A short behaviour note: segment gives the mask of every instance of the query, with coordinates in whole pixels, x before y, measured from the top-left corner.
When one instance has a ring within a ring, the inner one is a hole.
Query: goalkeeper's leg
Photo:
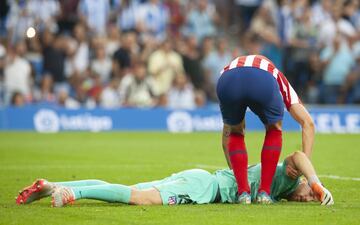
[[[56,189],[52,195],[52,204],[56,207],[60,207],[73,202],[77,200],[84,199],[90,199],[103,201],[111,203],[120,203],[140,205],[145,205],[162,204],[162,199],[161,199],[159,191],[154,188],[151,188],[143,190],[138,190],[125,185],[117,184],[106,184],[102,185],[87,186],[77,187],[60,187]]]
[[[37,179],[29,186],[24,188],[20,191],[18,196],[16,198],[16,203],[19,204],[28,204],[33,202],[34,201],[39,200],[43,198],[48,197],[54,192],[55,188],[62,186],[67,187],[77,187],[90,186],[99,185],[110,184],[106,182],[99,180],[82,180],[78,181],[58,182],[50,182],[44,179]]]
[[[57,182],[53,182],[51,183],[57,186],[74,187],[90,186],[99,185],[109,184],[110,183],[100,180],[95,179],[92,179],[88,180],[81,180],[75,181]]]

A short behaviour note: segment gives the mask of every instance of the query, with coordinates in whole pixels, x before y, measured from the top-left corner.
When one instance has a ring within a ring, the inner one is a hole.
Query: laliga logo
[[[223,125],[221,115],[218,113],[214,113],[203,115],[200,113],[193,113],[193,115],[189,112],[179,111],[175,111],[170,114],[167,119],[167,127],[170,132],[181,132],[204,131],[221,131]]]
[[[79,113],[71,115],[67,115],[66,113],[58,114],[55,111],[47,109],[42,109],[37,112],[34,116],[34,124],[36,131],[41,132],[57,132],[61,130],[79,130],[97,132],[105,130],[111,130],[113,123],[111,117],[107,116],[95,116],[90,113]]]
[[[42,109],[35,114],[34,119],[34,123],[36,131],[40,132],[44,132],[53,133],[58,132],[60,129],[60,121],[58,116],[53,110],[43,109]]]
[[[186,112],[173,112],[167,119],[167,125],[170,132],[189,132],[193,131],[193,127],[192,118],[190,114]]]

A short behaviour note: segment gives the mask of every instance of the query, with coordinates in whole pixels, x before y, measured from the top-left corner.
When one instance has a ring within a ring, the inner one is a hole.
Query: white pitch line
[[[344,177],[336,175],[318,175],[318,177],[323,178],[325,178],[337,180],[345,180],[356,181],[360,181],[360,178],[356,177]],[[225,167],[223,166],[207,165],[203,164],[199,164],[195,165],[196,168],[209,169],[221,169]]]
[[[356,181],[360,181],[360,178],[354,177],[345,177],[334,175],[318,175],[318,177],[322,178],[326,178],[338,180],[347,180]]]
[[[46,169],[88,169],[92,167],[95,169],[120,169],[125,167],[132,168],[162,168],[166,166],[167,165],[155,164],[124,164],[106,165],[102,164],[96,165],[91,165],[87,164],[81,165],[51,165],[47,164],[37,165],[29,164],[31,165],[0,165],[0,171],[3,170],[9,170],[30,169],[39,169],[37,170]]]
[[[203,164],[196,164],[195,166],[196,168],[209,169],[221,169],[225,167],[223,166],[208,165]]]

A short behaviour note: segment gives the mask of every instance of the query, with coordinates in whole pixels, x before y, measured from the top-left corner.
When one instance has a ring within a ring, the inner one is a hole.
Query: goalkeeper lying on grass
[[[114,203],[123,203],[137,205],[154,205],[193,204],[220,203],[236,203],[237,199],[237,185],[232,171],[228,169],[219,170],[212,174],[204,170],[197,169],[183,171],[172,175],[162,180],[136,184],[137,185],[129,186],[118,184],[112,184],[98,180],[88,180],[65,182],[51,182],[41,179],[36,181],[30,186],[24,189],[19,194],[16,200],[16,204],[27,204],[45,197],[52,196],[52,205],[56,207],[60,207],[81,199],[92,199]],[[276,201],[283,199],[305,202],[314,201],[320,201],[322,205],[332,205],[334,202],[331,194],[320,182],[311,163],[303,152],[295,152],[286,158],[283,163],[278,164],[271,189],[271,197]],[[258,164],[248,168],[248,177],[251,188],[251,196],[253,202],[259,186],[261,166]],[[303,174],[306,178],[300,179],[299,174]]]

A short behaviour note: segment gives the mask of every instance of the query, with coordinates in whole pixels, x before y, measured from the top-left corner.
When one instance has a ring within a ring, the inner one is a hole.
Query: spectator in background
[[[358,8],[351,17],[350,19],[359,33],[360,30],[360,3],[358,2],[357,1],[358,7]]]
[[[180,54],[173,50],[172,44],[170,40],[164,40],[161,45],[159,49],[155,51],[150,55],[148,63],[148,70],[150,74],[154,80],[154,95],[160,95],[166,93],[169,89],[174,78],[176,74],[184,72],[183,62]]]
[[[308,83],[311,79],[310,77],[309,58],[312,50],[316,48],[317,27],[312,24],[311,18],[311,12],[310,8],[305,8],[303,12],[299,17],[295,19],[292,32],[290,37],[289,44],[291,48],[291,53],[290,55],[292,63],[290,72],[288,70],[288,79],[298,93],[300,98],[304,98],[306,94]]]
[[[4,95],[4,86],[3,82],[4,78],[4,71],[6,59],[6,50],[4,46],[0,43],[0,105],[3,105]]]
[[[313,11],[311,12],[312,18],[312,23],[318,28],[322,27],[324,21],[330,21],[332,20],[331,16],[331,12],[332,2],[335,0],[320,0],[316,2],[315,2],[311,10]]]
[[[354,103],[359,104],[360,102],[360,44],[357,49],[355,49],[354,53],[355,59],[355,63],[353,67],[351,69],[350,73],[346,76],[345,81],[342,85],[341,90],[341,92],[339,98],[339,102],[342,103]]]
[[[41,78],[43,71],[43,63],[42,50],[42,46],[40,38],[40,35],[35,35],[35,36],[26,40],[27,47],[27,51],[25,52],[24,56],[30,63],[33,71],[34,79],[35,81],[39,81]]]
[[[55,90],[62,86],[67,86],[65,74],[64,72],[66,44],[64,40],[61,36],[56,36],[51,32],[49,30],[45,30],[42,37],[43,48],[42,51],[43,65],[43,69],[45,73],[51,75],[53,80],[55,84]]]
[[[214,36],[216,33],[214,22],[216,20],[217,16],[216,11],[213,4],[209,5],[208,0],[198,0],[195,8],[191,10],[187,17],[187,20],[185,24],[184,31],[183,31],[185,36],[194,35],[200,43],[202,41],[204,37],[210,36]]]
[[[58,105],[68,109],[77,109],[81,107],[80,103],[71,97],[69,96],[68,91],[67,89],[59,89],[57,96],[57,99]]]
[[[175,76],[172,87],[169,89],[167,100],[168,98],[168,107],[172,109],[183,109],[190,110],[195,108],[196,106],[195,101],[195,97],[192,85],[188,82],[187,77],[183,74],[180,73]]]
[[[84,73],[83,73],[81,77],[72,77],[72,84],[71,95],[79,102],[81,106],[86,107],[88,107],[89,101],[91,97],[89,95],[89,91],[93,85],[93,81],[91,77],[91,70],[89,69]],[[92,105],[90,102],[90,106]]]
[[[67,33],[71,33],[71,32],[78,21],[78,7],[80,0],[61,0],[60,2],[59,0],[60,6],[60,13],[57,20],[59,27],[59,31],[62,32]]]
[[[86,34],[86,28],[80,24],[79,24],[74,27],[74,37],[77,43],[77,48],[74,57],[74,61],[75,71],[79,73],[82,73],[88,68],[89,64],[89,54],[90,48],[89,50],[89,45]]]
[[[58,31],[58,25],[57,27],[56,17],[59,15],[60,11],[60,6],[58,1],[50,0],[28,0],[27,3],[27,10],[30,16],[35,19],[35,21],[36,27],[38,31],[42,31],[46,29],[48,29],[54,32]]]
[[[137,16],[139,4],[135,1],[131,0],[122,0],[118,6],[117,9],[118,16],[117,20],[117,24],[118,26],[121,30],[123,32],[135,31],[137,28],[138,21],[137,20]]]
[[[182,5],[180,0],[166,0],[165,3],[165,4],[169,11],[169,25],[170,35],[175,37],[179,37],[180,35],[180,30],[183,25],[185,21],[185,14],[184,9]]]
[[[29,97],[33,94],[36,100],[43,84],[50,84],[48,76],[52,76],[55,96],[60,89],[66,89],[78,106],[94,107],[107,100],[101,99],[103,84],[113,78],[117,78],[116,94],[111,86],[106,86],[109,96],[117,95],[116,108],[124,103],[126,87],[134,81],[132,66],[133,62],[142,61],[148,66],[150,78],[154,83],[155,106],[167,106],[168,92],[176,75],[185,74],[194,87],[195,97],[198,106],[206,104],[206,100],[216,101],[213,92],[219,71],[225,65],[221,62],[245,54],[262,54],[272,60],[280,69],[283,65],[285,72],[304,102],[318,103],[319,96],[324,97],[335,83],[338,102],[355,102],[357,77],[355,72],[345,73],[345,67],[356,72],[356,66],[348,66],[349,61],[340,69],[331,64],[337,64],[332,57],[327,57],[332,50],[335,37],[340,39],[341,46],[345,43],[348,49],[354,49],[359,45],[360,29],[359,0],[277,0],[236,0],[232,1],[210,0],[191,1],[187,0],[61,0],[25,0],[13,1],[5,0],[0,2],[0,33],[4,34],[1,25],[6,17],[6,40],[0,40],[6,48],[26,39],[28,50],[19,57],[30,63],[35,82],[29,83],[30,95],[24,95],[26,102],[33,100]],[[24,37],[29,26],[35,27],[36,33],[34,38]],[[345,60],[343,46],[333,56]],[[236,6],[245,10],[242,14],[234,13]],[[216,13],[220,12],[232,12],[228,15],[221,15],[221,22]],[[2,66],[0,58],[0,77],[5,68],[4,59]],[[219,37],[220,41],[214,50],[214,40]],[[238,15],[246,20],[232,21]],[[240,22],[244,25],[243,30],[236,29]],[[70,98],[66,96],[64,102],[71,102]],[[54,33],[57,23],[60,31]],[[12,96],[7,94],[7,104]],[[9,7],[9,13],[5,15],[7,8],[7,2]],[[231,51],[227,49],[227,44],[231,45]],[[110,67],[109,58],[113,61]],[[162,41],[172,39],[168,43]],[[8,60],[12,54],[10,49]]]
[[[83,77],[84,74],[89,65],[89,45],[87,40],[85,27],[81,24],[77,24],[74,28],[74,38],[76,39],[70,38],[67,39],[67,57],[65,63],[65,73],[66,77],[71,78],[73,82]]]
[[[343,29],[345,34],[348,38],[351,44],[359,40],[360,40],[359,34],[357,32],[356,28],[356,24],[352,19],[353,17],[359,9],[359,1],[357,0],[345,0],[343,3],[342,8],[343,6],[342,14],[341,18],[339,22],[339,26],[344,28]]]
[[[211,37],[205,37],[202,42],[200,47],[201,49],[201,56],[202,60],[206,59],[209,55],[211,53],[214,51],[214,39]]]
[[[137,50],[136,37],[137,37],[135,33],[133,32],[129,32],[122,35],[121,43],[121,47],[116,51],[115,52],[113,56],[113,69],[114,75],[118,77],[122,77],[128,73],[130,68],[132,59],[132,55],[134,55]]]
[[[335,104],[339,102],[340,90],[341,86],[344,82],[346,77],[349,73],[351,69],[354,64],[354,58],[352,53],[347,42],[343,38],[342,40],[341,34],[338,33],[334,40],[332,45],[324,48],[321,52],[320,56],[321,60],[324,65],[324,70],[323,85],[321,95],[321,102],[328,104]]]
[[[101,96],[103,88],[103,84],[100,76],[97,74],[93,72],[92,72],[89,78],[89,85],[87,89],[87,95],[88,97],[85,103],[85,107],[91,109],[96,107],[100,105],[101,103]]]
[[[153,85],[152,78],[147,74],[146,65],[142,62],[136,62],[133,66],[133,74],[130,78],[126,87],[125,86],[124,101],[124,106],[137,107],[151,107],[155,105],[156,101],[153,89]]]
[[[207,98],[206,100],[206,95],[203,91],[199,90],[195,90],[194,93],[195,104],[197,108],[200,108],[206,106]]]
[[[323,68],[320,57],[317,51],[317,49],[315,49],[310,53],[309,60],[309,67],[310,79],[308,83],[307,91],[306,96],[302,101],[305,101],[310,104],[317,104],[319,101],[319,86],[321,85],[322,81],[322,73]]]
[[[218,19],[217,17],[218,24],[217,28],[222,32],[228,32],[232,34],[234,34],[234,31],[231,26],[231,20],[234,18],[233,11],[235,5],[234,1],[213,0],[212,1],[216,8],[217,13],[218,15]],[[221,19],[220,17],[221,15]]]
[[[320,28],[319,33],[319,40],[320,46],[331,46],[336,35],[341,33],[342,38],[352,43],[357,37],[357,32],[353,24],[347,18],[353,14],[353,7],[357,5],[350,3],[353,1],[347,0],[343,2],[341,1],[336,1],[332,6],[332,12],[331,10],[332,19],[325,21]],[[347,9],[347,11],[343,11],[343,9]]]
[[[290,3],[293,3],[287,0],[279,0],[281,1],[277,1],[278,5],[278,9],[276,14],[277,22],[277,29],[281,42],[284,46],[285,48],[288,43],[289,37],[292,30],[293,21],[294,19],[293,14],[293,10],[291,10],[295,7]],[[286,55],[284,55],[284,60],[286,63]],[[285,50],[286,53],[286,47],[284,50]]]
[[[100,96],[100,106],[105,108],[112,109],[120,107],[120,104],[121,100],[117,90],[119,86],[119,79],[117,78],[115,78],[110,81],[110,82],[103,90]]]
[[[238,23],[241,24],[241,31],[246,31],[249,27],[252,19],[254,15],[257,10],[261,5],[263,1],[264,0],[235,0],[235,4],[237,5],[237,10],[236,14],[241,16],[236,18]]]
[[[271,14],[270,7],[271,6],[265,5],[260,7],[259,7],[252,20],[250,24],[249,30],[253,33],[258,36],[262,43],[261,54],[269,58],[275,64],[277,68],[282,69],[282,55],[280,47],[281,47],[281,40],[278,34],[277,30],[276,23]]]
[[[101,43],[100,45],[96,47],[95,52],[96,58],[92,60],[91,65],[91,70],[97,74],[98,74],[100,79],[102,83],[106,84],[109,81],[111,73],[112,67],[112,63],[111,59],[107,57],[105,50],[105,48]]]
[[[101,36],[106,34],[106,29],[108,17],[110,10],[110,8],[109,1],[87,0],[81,0],[79,6],[78,10],[79,8],[80,16],[81,20],[85,22],[90,30],[94,35],[99,35]]]
[[[180,53],[182,57],[184,67],[186,75],[190,78],[190,80],[196,89],[200,89],[206,91],[208,94],[209,86],[209,82],[206,80],[203,68],[201,62],[201,57],[200,52],[197,46],[198,46],[198,42],[195,36],[190,36],[186,38],[185,38],[184,42],[180,42],[178,47]]]
[[[0,2],[0,38],[5,36],[7,32],[6,29],[6,23],[7,15],[9,11],[10,7],[9,1],[5,0],[1,1]]]
[[[10,9],[6,23],[8,38],[8,39],[12,45],[13,44],[20,42],[18,41],[22,41],[25,37],[26,32],[29,27],[34,27],[35,25],[35,20],[28,12],[27,8],[26,1],[11,1],[10,4]]]
[[[20,107],[25,105],[25,99],[23,94],[19,92],[18,93],[17,91],[13,93],[11,97],[11,101],[10,102],[11,106]]]
[[[249,32],[245,34],[242,40],[245,54],[261,54],[262,48],[263,47],[261,39],[258,35],[252,32]]]
[[[37,102],[46,103],[55,103],[56,101],[56,97],[54,91],[53,80],[51,75],[49,74],[45,74],[42,78],[39,89],[35,89],[34,94],[34,98]]]
[[[119,49],[120,45],[120,33],[119,29],[114,25],[116,24],[110,24],[108,27],[108,35],[106,39],[105,37],[105,45],[106,55],[111,58],[114,55],[115,51]]]
[[[138,23],[137,27],[143,41],[144,43],[149,39],[153,39],[153,38],[159,42],[165,40],[166,36],[166,30],[169,17],[169,13],[167,7],[159,0],[149,0],[149,1],[140,5],[137,17],[138,19]]]
[[[32,100],[32,83],[31,68],[30,64],[27,60],[23,58],[23,55],[26,50],[26,46],[25,42],[18,42],[13,49],[8,52],[8,57],[6,61],[4,72],[4,79],[5,95],[6,95],[5,99],[8,103],[12,95],[16,92],[20,93],[28,100]]]
[[[138,56],[141,61],[147,62],[150,56],[154,51],[158,49],[159,45],[155,40],[149,40],[143,44],[142,49]]]
[[[219,38],[216,43],[216,49],[212,51],[203,59],[202,64],[205,71],[206,76],[207,76],[211,83],[212,87],[215,87],[216,84],[218,79],[220,76],[220,71],[225,67],[223,66],[228,64],[227,63],[231,61],[232,57],[229,51],[227,41],[225,38]],[[213,90],[212,96],[216,96],[215,89],[215,88]]]

